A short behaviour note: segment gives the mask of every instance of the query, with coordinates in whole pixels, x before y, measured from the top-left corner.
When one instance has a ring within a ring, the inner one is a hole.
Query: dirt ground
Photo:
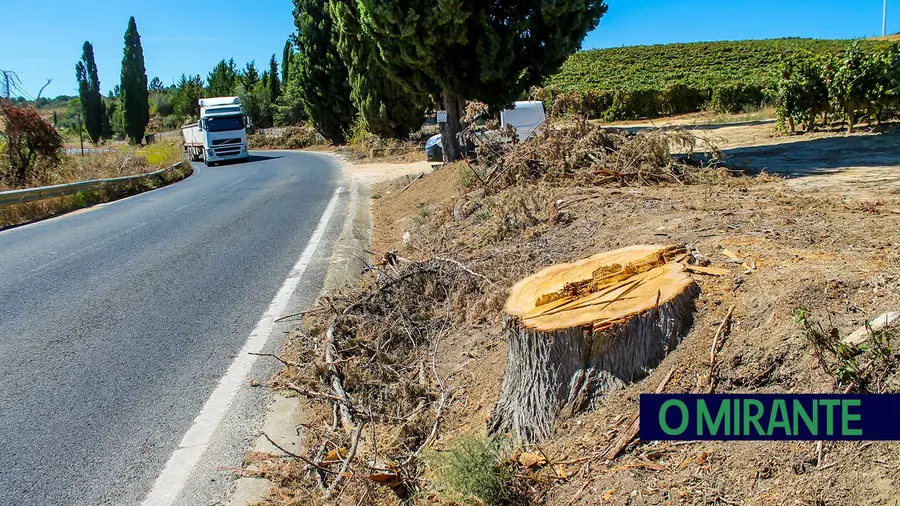
[[[424,165],[368,165],[347,169],[350,179],[372,186],[373,229],[370,264],[392,249],[408,259],[452,258],[487,282],[482,290],[457,298],[434,349],[434,375],[448,396],[432,448],[440,451],[462,436],[484,434],[507,364],[502,308],[512,284],[544,267],[635,244],[679,244],[697,250],[730,274],[723,276],[696,275],[700,290],[692,327],[678,347],[643,379],[594,401],[587,411],[559,421],[550,440],[523,450],[545,454],[551,464],[534,470],[512,465],[515,503],[560,505],[643,504],[894,504],[900,500],[900,443],[825,443],[819,451],[815,442],[632,442],[615,461],[602,458],[638,409],[638,394],[653,391],[672,370],[665,392],[705,392],[712,381],[709,358],[713,337],[732,305],[734,317],[717,353],[716,392],[806,393],[843,391],[814,357],[812,344],[793,320],[798,307],[843,337],[883,312],[900,310],[900,189],[895,185],[900,157],[896,133],[845,135],[830,133],[777,138],[770,122],[705,128],[719,137],[733,160],[745,155],[750,176],[731,177],[716,173],[688,184],[619,187],[529,183],[475,196],[476,207],[460,213],[474,198],[464,186],[467,164],[453,164],[432,171]],[[291,468],[281,465],[272,472],[278,485],[269,503],[304,504],[321,502]],[[286,357],[302,362],[321,355],[322,321],[312,321],[295,335]],[[306,404],[309,447],[318,445],[335,412],[313,395]],[[392,493],[351,477],[351,484],[363,485],[331,503],[396,504]],[[413,504],[460,504],[427,477],[413,500]],[[363,451],[382,456],[399,435],[378,427]],[[893,373],[879,383],[880,392],[900,392],[900,374]],[[324,365],[310,362],[314,377],[289,374],[286,379],[311,386]],[[729,262],[724,247],[749,260],[748,267]],[[434,391],[439,387],[420,370],[423,388]],[[325,308],[342,299],[337,295],[320,303]],[[403,424],[399,434],[411,437],[411,424]],[[356,339],[346,349],[372,346]],[[390,277],[388,266],[373,270]],[[773,177],[765,173],[785,173],[792,177]]]
[[[900,130],[895,123],[882,128],[862,126],[849,136],[839,126],[828,130],[789,136],[776,131],[774,120],[767,118],[768,114],[762,112],[723,118],[707,113],[703,113],[643,122],[615,123],[611,126],[637,131],[648,128],[681,127],[711,142],[718,147],[731,165],[752,173],[768,172],[788,179],[788,185],[800,187],[829,188],[848,196],[877,198],[881,193],[900,190]],[[724,119],[726,123],[712,123]]]
[[[900,446],[896,443],[825,443],[820,464],[815,443],[634,443],[624,455],[611,462],[600,457],[637,409],[638,393],[651,391],[671,369],[675,371],[667,392],[700,392],[709,382],[709,355],[712,338],[730,305],[735,306],[731,330],[716,359],[721,363],[717,392],[832,392],[835,383],[816,366],[810,346],[791,319],[799,307],[847,335],[876,315],[900,308],[900,191],[897,186],[900,146],[894,133],[773,138],[771,123],[716,128],[733,159],[746,155],[749,167],[789,174],[790,178],[748,177],[707,184],[621,188],[526,186],[502,191],[466,220],[454,220],[451,213],[461,195],[460,172],[465,166],[448,166],[425,176],[402,194],[398,182],[375,186],[373,252],[396,250],[412,259],[449,254],[495,282],[497,289],[470,303],[468,320],[443,341],[439,369],[456,393],[443,425],[442,441],[483,429],[497,398],[506,360],[500,308],[512,283],[544,267],[627,245],[663,243],[688,244],[732,272],[728,277],[696,276],[702,290],[693,327],[680,346],[647,378],[601,399],[592,409],[559,424],[554,437],[540,447],[558,466],[522,476],[521,482],[534,504],[893,504],[900,499]],[[553,226],[541,220],[541,214],[551,203],[563,201],[572,220]],[[755,261],[756,270],[726,263],[723,247]],[[527,209],[538,218],[525,226],[515,226],[517,209]]]

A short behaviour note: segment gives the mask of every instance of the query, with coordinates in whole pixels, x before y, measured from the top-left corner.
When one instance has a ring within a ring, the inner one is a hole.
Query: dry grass
[[[48,173],[43,185],[51,185],[135,175],[154,171],[171,166],[181,161],[182,157],[180,146],[168,143],[159,143],[136,149],[132,147],[123,147],[111,152],[92,153],[84,157],[67,155],[59,167]],[[138,182],[113,188],[21,204],[0,207],[0,229],[18,225],[129,196],[176,182],[191,174],[192,170],[189,165],[184,164],[180,167],[155,178],[146,178]],[[0,188],[1,191],[12,188]]]

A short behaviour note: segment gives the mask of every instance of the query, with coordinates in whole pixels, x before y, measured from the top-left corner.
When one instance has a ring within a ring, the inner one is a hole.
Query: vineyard
[[[535,97],[553,105],[555,113],[579,113],[609,121],[694,112],[703,109],[734,113],[774,103],[783,61],[805,60],[818,55],[839,55],[852,45],[850,41],[791,38],[764,40],[637,46],[579,52],[570,57],[557,74],[547,79],[544,88],[535,91]],[[879,51],[890,46],[888,42],[864,41],[858,44],[863,51]]]

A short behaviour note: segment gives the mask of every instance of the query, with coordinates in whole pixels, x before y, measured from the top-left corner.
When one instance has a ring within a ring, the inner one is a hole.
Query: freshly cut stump
[[[684,248],[674,246],[640,245],[603,253],[572,263],[551,266],[515,284],[505,307],[508,336],[508,362],[500,397],[489,422],[490,432],[509,432],[523,442],[537,442],[548,437],[558,416],[569,417],[586,407],[594,397],[643,377],[675,348],[692,322],[695,297],[699,294],[699,288],[681,262],[687,256]]]

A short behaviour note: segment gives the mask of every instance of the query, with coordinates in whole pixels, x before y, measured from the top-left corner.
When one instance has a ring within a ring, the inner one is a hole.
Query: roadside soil
[[[459,326],[444,342],[438,369],[454,384],[456,400],[442,425],[444,442],[470,432],[482,432],[498,395],[506,360],[500,308],[511,284],[548,265],[576,260],[603,251],[634,244],[670,243],[691,245],[732,273],[722,277],[696,276],[702,290],[693,327],[679,348],[645,379],[600,400],[593,409],[559,425],[553,439],[540,447],[553,462],[568,462],[528,476],[520,486],[531,490],[536,504],[888,504],[900,499],[900,443],[825,443],[820,465],[815,443],[657,443],[637,445],[612,463],[600,457],[637,411],[638,393],[652,391],[671,369],[675,371],[667,392],[698,392],[709,382],[709,354],[713,336],[731,304],[735,306],[730,332],[716,359],[721,365],[717,392],[831,392],[834,382],[815,365],[810,346],[791,319],[796,308],[803,308],[846,335],[880,313],[900,308],[900,191],[897,186],[900,145],[893,134],[818,137],[800,140],[784,137],[752,154],[752,161],[773,172],[809,172],[791,179],[764,177],[735,178],[701,185],[618,188],[553,187],[537,185],[507,189],[467,220],[456,221],[450,216],[460,194],[460,166],[446,166],[399,194],[397,182],[375,186],[373,252],[396,250],[406,257],[424,259],[437,254],[453,255],[497,284],[497,290],[469,303],[468,325]],[[510,234],[518,207],[537,213],[558,201],[577,201],[567,208],[573,220],[565,225],[536,224]],[[763,144],[772,124],[721,128],[727,146]],[[756,270],[726,263],[723,247],[755,261]],[[888,178],[874,184],[868,177]]]
[[[602,457],[638,410],[638,394],[652,391],[673,370],[666,392],[705,392],[712,380],[709,357],[713,337],[732,305],[735,311],[716,357],[716,393],[835,392],[835,380],[821,370],[810,343],[792,319],[798,307],[844,336],[883,312],[900,310],[900,189],[897,185],[900,146],[893,132],[776,137],[771,123],[708,128],[735,157],[747,155],[750,176],[732,177],[715,173],[690,185],[595,187],[537,184],[515,185],[481,198],[477,208],[463,216],[453,212],[464,200],[465,164],[447,165],[433,172],[420,165],[349,167],[348,175],[363,184],[372,184],[372,231],[370,265],[390,250],[408,259],[453,258],[492,283],[489,288],[461,302],[453,325],[445,330],[433,362],[443,390],[451,392],[433,449],[440,450],[462,435],[483,434],[507,365],[502,307],[512,284],[544,267],[635,244],[687,244],[730,272],[724,276],[695,276],[701,288],[693,326],[678,348],[644,379],[599,399],[587,411],[559,423],[551,440],[525,450],[544,453],[552,465],[536,469],[514,467],[513,492],[521,504],[891,504],[900,499],[900,442],[825,443],[819,453],[816,443],[634,442],[613,462]],[[305,504],[316,499],[294,467],[281,463],[268,469],[278,485],[270,495],[267,504]],[[296,331],[285,355],[289,362],[320,354],[314,337],[323,323],[313,320]],[[327,403],[304,401],[310,428],[326,426],[333,416]],[[455,504],[428,475],[428,488],[415,497],[415,504]],[[391,493],[364,493],[340,499],[392,505]],[[884,392],[900,392],[900,377],[896,373],[884,379]],[[751,261],[745,266],[729,262],[724,247]],[[273,384],[305,380],[287,369]],[[551,210],[563,210],[566,219],[550,219]],[[791,174],[787,179],[767,173]]]

